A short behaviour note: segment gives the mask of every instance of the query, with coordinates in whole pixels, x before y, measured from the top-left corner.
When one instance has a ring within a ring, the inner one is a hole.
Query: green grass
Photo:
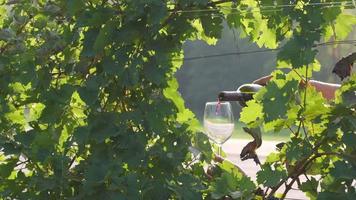
[[[263,140],[278,141],[287,141],[290,136],[290,131],[288,130],[281,130],[281,131],[277,133],[271,132],[263,132],[262,135]],[[233,139],[252,139],[252,137],[248,134],[243,131],[242,126],[244,126],[240,123],[235,123],[235,129],[232,136]]]

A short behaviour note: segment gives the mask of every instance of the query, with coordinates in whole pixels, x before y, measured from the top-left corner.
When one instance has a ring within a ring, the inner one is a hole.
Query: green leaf
[[[9,41],[13,39],[14,39],[15,35],[15,32],[11,29],[5,28],[7,29],[4,29],[0,30],[0,40]]]
[[[108,57],[104,57],[102,65],[103,66],[103,70],[110,75],[113,75],[122,74],[125,68],[118,63],[112,58]]]
[[[317,192],[318,186],[318,181],[313,177],[311,177],[310,180],[308,180],[301,185],[300,188],[303,192],[305,192],[310,199],[316,199],[318,194],[318,190]]]
[[[87,57],[93,57],[95,54],[94,48],[94,44],[96,43],[100,30],[96,28],[91,28],[84,33],[83,50],[81,51],[81,55]]]
[[[66,3],[66,7],[69,14],[70,15],[72,16],[75,15],[81,10],[85,7],[85,2],[82,0],[77,0],[73,1],[71,0],[67,0]]]
[[[91,79],[87,80],[86,85],[82,87],[81,87],[76,91],[79,93],[80,97],[88,106],[92,105],[97,102],[98,98],[99,88],[98,80],[95,78],[89,78]]]
[[[254,194],[256,187],[255,183],[251,180],[251,178],[246,176],[242,176],[242,177],[238,182],[238,189],[243,192],[243,193],[245,197],[249,197]]]
[[[351,132],[344,132],[343,136],[342,137],[342,141],[349,147],[354,149],[355,151],[356,149],[356,134]],[[355,128],[354,129],[355,131]]]
[[[298,81],[296,80],[293,80],[282,83],[280,87],[277,83],[278,82],[272,82],[270,83],[266,86],[267,92],[264,96],[262,101],[263,105],[263,111],[265,118],[265,122],[269,122],[274,120],[285,116],[287,112],[289,103],[292,98],[293,98],[298,86]]]
[[[98,142],[103,142],[108,138],[118,135],[120,131],[117,126],[115,126],[116,117],[114,113],[101,113],[97,115],[95,120],[91,120],[90,127],[90,139],[94,139]]]
[[[163,81],[165,78],[165,76],[166,72],[160,67],[154,63],[150,62],[144,67],[145,77],[150,81],[153,83],[158,85],[163,83]]]
[[[36,135],[36,134],[35,130],[31,130],[23,133],[19,133],[15,135],[15,139],[21,143],[21,145],[24,145],[26,147],[30,147],[30,146],[32,143]]]
[[[194,139],[194,147],[198,148],[204,155],[206,160],[209,161],[212,159],[212,148],[208,138],[207,135],[201,132],[199,132],[195,134]]]
[[[103,51],[105,46],[109,44],[110,40],[111,39],[114,32],[114,24],[113,22],[109,22],[105,24],[104,27],[101,28],[97,36],[93,46],[93,49],[95,53],[99,53]]]
[[[196,30],[197,34],[196,32],[195,38],[191,38],[194,39],[196,39],[205,41],[208,45],[215,45],[217,43],[217,39],[214,37],[210,37],[205,34],[202,24],[200,20],[194,20],[191,24]]]
[[[20,110],[15,110],[11,112],[6,114],[5,116],[9,121],[13,121],[12,122],[20,125],[25,126],[26,122],[26,121],[23,110],[22,109]]]
[[[287,148],[286,151],[286,157],[287,159],[290,163],[291,164],[298,161],[302,161],[301,160],[306,158],[306,156],[310,155],[312,151],[312,147],[310,143],[300,138],[292,138],[291,141],[286,143]]]
[[[233,13],[228,14],[226,18],[227,23],[230,29],[231,28],[239,28],[237,27],[241,26],[241,16],[237,14],[240,14],[236,12],[231,12]]]
[[[39,28],[37,29],[41,29],[44,28],[47,24],[48,20],[47,16],[40,14],[38,16],[37,14],[34,18],[35,22],[34,23],[34,27]]]
[[[182,123],[186,123],[188,122],[190,130],[199,131],[201,130],[201,126],[198,120],[195,119],[195,116],[193,112],[186,108],[185,109],[184,101],[178,91],[178,84],[177,80],[174,78],[169,81],[168,82],[168,87],[164,89],[163,93],[166,98],[171,100],[174,103],[178,110],[177,117],[178,122]]]
[[[208,190],[210,190],[212,191],[211,196],[213,199],[220,199],[225,196],[229,194],[230,192],[235,190],[236,186],[233,177],[232,177],[227,173],[222,173],[222,176],[216,179],[216,181],[212,183]]]
[[[124,85],[128,87],[132,88],[136,87],[140,80],[140,76],[139,72],[137,68],[138,66],[134,64],[132,64],[132,65],[125,69],[123,73],[123,80],[122,80]]]
[[[49,132],[40,132],[36,133],[36,135],[31,146],[33,146],[32,147],[31,151],[37,161],[42,162],[44,162],[49,159],[53,151],[54,147],[53,145],[55,141],[51,134],[50,130]]]
[[[352,28],[356,23],[356,17],[353,15],[344,14],[340,14],[335,21],[334,27],[336,39],[338,40],[342,40],[346,38],[352,30]]]
[[[276,35],[275,30],[268,28],[266,23],[262,23],[264,24],[259,28],[260,34],[258,41],[257,39],[257,44],[261,47],[272,48],[270,49],[277,48],[278,44],[276,40]]]
[[[92,163],[92,164],[88,166],[87,170],[84,175],[87,182],[89,182],[86,184],[97,184],[103,182],[105,178],[108,171],[109,167],[106,163],[101,163],[95,162],[97,163]]]
[[[319,91],[318,93],[314,87],[307,87],[307,93],[306,95],[308,100],[305,109],[306,110],[302,113],[305,115],[303,115],[307,120],[311,120],[322,114],[328,114],[330,111],[330,109],[325,99]]]
[[[239,121],[243,122],[247,124],[253,124],[252,126],[259,122],[262,118],[263,120],[263,109],[262,105],[253,100],[246,102],[247,106],[242,108],[242,112],[240,113],[240,117]]]
[[[324,191],[326,192],[322,192],[318,194],[318,198],[316,199],[321,200],[338,199],[352,200],[356,197],[355,193],[351,194],[341,193],[330,192]]]
[[[200,189],[201,190],[205,188],[200,184],[198,179],[190,174],[183,174],[178,177],[179,184],[172,184],[170,185],[176,194],[180,199],[201,199],[201,195],[199,193]]]
[[[153,2],[155,3],[151,4],[151,8],[149,13],[148,16],[148,22],[151,24],[158,24],[165,18],[168,13],[167,7],[162,5],[160,2]]]
[[[87,127],[79,127],[74,130],[73,135],[74,141],[76,141],[77,142],[79,146],[82,146],[87,143],[87,142],[89,138],[89,128]]]
[[[335,20],[342,11],[341,8],[337,7],[332,7],[328,8],[325,8],[323,14],[323,18],[327,21],[331,21]]]
[[[3,179],[5,179],[9,177],[14,169],[16,165],[17,161],[16,159],[13,159],[11,160],[5,164],[0,164],[0,177]]]
[[[341,161],[336,161],[338,162],[334,163],[335,166],[330,172],[331,175],[337,178],[348,179],[356,179],[356,170],[354,166],[348,163]]]
[[[20,153],[21,151],[21,149],[16,145],[12,143],[4,141],[3,141],[0,143],[2,148],[3,148],[2,151],[3,151],[5,155],[11,155],[15,154],[15,155]]]
[[[55,4],[49,3],[48,3],[44,6],[43,11],[46,13],[52,15],[58,14],[61,10],[61,8]]]
[[[270,164],[264,164],[263,166],[262,164],[262,169],[258,172],[257,173],[257,181],[258,183],[268,187],[273,187],[275,186],[281,181],[287,177],[287,173],[285,169],[284,169],[280,166],[276,166],[273,170]]]
[[[276,153],[270,153],[267,157],[265,162],[267,163],[271,163],[271,164],[280,160],[281,158],[280,159],[280,154]]]
[[[336,96],[335,102],[344,104],[347,106],[351,106],[355,104],[356,104],[355,95],[356,95],[354,92],[356,88],[356,75],[354,72],[347,81],[342,84],[340,88],[336,91],[335,98]]]
[[[314,42],[309,41],[308,39],[298,35],[294,38],[289,40],[283,47],[281,51],[279,51],[277,56],[278,60],[285,61],[291,64],[293,68],[300,68],[300,67],[308,65],[314,61],[317,53],[317,50],[313,49],[310,47]]]
[[[221,37],[222,29],[222,18],[218,16],[209,16],[208,15],[200,17],[200,19],[204,32],[206,36],[215,38],[219,38]]]

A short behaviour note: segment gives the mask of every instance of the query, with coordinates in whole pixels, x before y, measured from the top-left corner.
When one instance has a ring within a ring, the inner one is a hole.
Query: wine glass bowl
[[[229,102],[207,102],[205,106],[204,115],[204,126],[205,132],[210,139],[219,146],[219,156],[220,154],[221,145],[225,143],[231,136],[233,132],[234,128],[234,120],[232,111],[231,106]]]

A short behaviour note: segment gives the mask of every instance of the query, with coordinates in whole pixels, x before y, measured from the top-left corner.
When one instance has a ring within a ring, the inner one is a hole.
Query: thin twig
[[[265,193],[264,191],[264,195],[265,197],[268,193],[269,189],[272,189],[269,187],[267,187]]]
[[[302,126],[305,137],[306,140],[310,143],[307,131],[305,127],[305,125],[304,121],[300,121],[302,122]]]
[[[277,185],[273,187],[271,191],[267,197],[267,199],[271,197],[273,197],[273,196],[278,189],[290,178],[289,176],[285,178],[280,181]]]
[[[309,182],[310,180],[306,173],[304,173],[304,175]]]
[[[74,162],[77,157],[78,156],[74,155],[70,162],[68,166],[68,170],[71,168]]]
[[[298,119],[300,120],[299,123],[297,130],[295,135],[297,136],[295,137],[298,137],[302,123],[302,120],[300,119],[300,115],[299,113]]]
[[[298,178],[298,176],[294,177],[296,178],[293,178],[291,182],[287,185],[285,190],[283,194],[282,195],[281,199],[283,199],[287,196],[286,195],[292,187],[292,186],[294,183]]]
[[[306,85],[304,93],[304,106],[303,104],[304,107],[304,111],[306,109],[306,105],[307,95],[307,91],[308,77],[308,66],[310,65],[307,65],[306,68],[306,75],[305,79]]]
[[[294,69],[294,68],[292,69],[302,80],[306,79],[301,75]]]
[[[324,138],[318,142],[312,150],[310,156],[312,156],[309,160],[306,160],[304,164],[299,168],[296,170],[298,170],[297,173],[290,174],[289,176],[281,180],[272,190],[266,198],[273,197],[274,193],[284,184],[285,184],[288,179],[293,177],[293,179],[295,179],[299,177],[302,173],[304,173],[308,165],[315,159],[323,155],[324,154],[317,153],[317,149],[325,142],[326,142],[327,138]],[[311,155],[315,154],[314,156]],[[295,180],[293,181],[292,179],[293,183]],[[290,189],[287,191],[288,192]]]
[[[297,179],[299,179],[299,176],[304,173],[304,172],[310,163],[317,158],[321,156],[318,155],[316,154],[313,156],[303,164],[301,168],[299,168],[297,173],[296,173],[292,179],[292,180],[287,186],[281,198],[282,199],[284,199],[286,195],[292,187],[292,186]]]
[[[286,125],[289,130],[295,135],[296,135],[296,134],[289,125]]]
[[[18,166],[26,163],[30,161],[27,159],[26,160],[16,163],[15,167],[16,166],[17,167]]]

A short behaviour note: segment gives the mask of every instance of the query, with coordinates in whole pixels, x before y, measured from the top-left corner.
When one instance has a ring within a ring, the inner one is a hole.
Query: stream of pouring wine
[[[218,103],[217,103],[215,111],[215,112],[217,116],[220,111],[221,107],[221,102],[218,98]]]

